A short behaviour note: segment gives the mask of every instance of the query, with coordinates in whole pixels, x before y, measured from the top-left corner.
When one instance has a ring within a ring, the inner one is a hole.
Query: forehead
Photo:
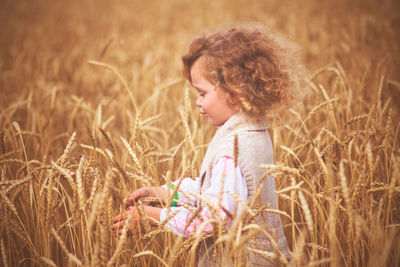
[[[200,74],[204,76],[205,76],[207,72],[206,68],[207,64],[206,61],[206,57],[204,56],[200,56],[193,64],[191,70],[191,76],[193,76],[193,74]]]
[[[191,83],[194,88],[198,91],[207,91],[212,89],[216,87],[215,86],[214,83],[209,80],[208,76],[208,72],[206,69],[206,61],[204,56],[196,60],[193,65],[191,69]]]

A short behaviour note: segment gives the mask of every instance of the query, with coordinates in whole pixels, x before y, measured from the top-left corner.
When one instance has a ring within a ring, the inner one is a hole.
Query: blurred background
[[[195,176],[207,144],[216,129],[204,124],[194,106],[194,95],[183,78],[181,59],[192,39],[200,35],[237,25],[259,23],[274,29],[299,45],[308,74],[305,78],[312,90],[302,106],[284,121],[271,127],[276,161],[294,168],[303,169],[304,187],[311,192],[306,198],[312,209],[315,232],[301,237],[307,223],[303,212],[305,205],[289,201],[294,195],[280,197],[280,208],[291,215],[292,221],[284,217],[285,231],[292,249],[298,248],[299,261],[306,265],[345,266],[378,266],[387,262],[399,264],[400,246],[394,237],[398,236],[400,179],[398,142],[400,103],[400,1],[394,0],[216,0],[212,1],[190,0],[41,0],[29,1],[0,0],[0,160],[2,197],[1,208],[1,249],[4,262],[15,264],[41,264],[38,258],[42,256],[59,265],[65,264],[64,252],[50,233],[50,225],[59,232],[71,253],[87,264],[94,253],[98,239],[85,234],[84,222],[69,226],[72,230],[64,231],[66,223],[80,218],[72,188],[57,182],[58,191],[66,192],[62,197],[48,189],[52,175],[42,170],[54,169],[51,161],[64,162],[63,168],[76,170],[81,154],[90,159],[88,166],[99,169],[103,187],[105,173],[114,167],[116,189],[109,201],[108,217],[115,215],[126,192],[147,184],[164,184],[166,170],[172,170],[173,179],[186,175]],[[137,169],[120,137],[127,139],[139,157],[140,165],[150,180],[128,182],[122,170],[137,174]],[[338,175],[339,166],[343,167],[350,188],[351,208],[345,198]],[[149,248],[168,261],[169,238]],[[86,172],[85,195],[104,192],[95,187],[94,178]],[[74,131],[79,145],[71,156],[63,150]],[[294,181],[283,175],[277,175],[278,189],[292,186]],[[137,260],[127,256],[119,262],[131,265]],[[115,165],[105,153],[106,149],[111,149]],[[325,179],[326,172],[332,179],[332,185]],[[31,209],[27,209],[26,199],[30,199]],[[70,202],[54,206],[67,198]],[[2,209],[11,203],[16,208]],[[114,250],[117,241],[109,245]],[[58,197],[53,206],[51,199]],[[336,196],[326,197],[336,191]],[[317,263],[325,255],[325,260]]]
[[[339,61],[355,87],[371,86],[370,79],[375,80],[374,76],[383,74],[391,81],[385,89],[387,94],[394,90],[398,100],[399,49],[400,7],[399,1],[347,0],[329,1],[304,0],[262,1],[258,0],[206,1],[192,0],[150,1],[128,0],[106,1],[62,1],[15,1],[1,0],[0,7],[1,32],[0,36],[1,106],[6,107],[11,100],[19,99],[25,91],[46,92],[46,84],[56,84],[59,88],[59,93],[67,92],[82,96],[92,96],[87,101],[97,103],[101,94],[94,92],[113,94],[109,87],[110,79],[107,74],[88,64],[87,60],[97,60],[115,66],[138,95],[150,93],[153,85],[169,79],[181,78],[181,57],[191,40],[198,35],[239,24],[254,22],[262,23],[286,35],[301,46],[306,65],[311,71]],[[361,76],[365,84],[356,84]],[[144,79],[143,75],[153,77]]]

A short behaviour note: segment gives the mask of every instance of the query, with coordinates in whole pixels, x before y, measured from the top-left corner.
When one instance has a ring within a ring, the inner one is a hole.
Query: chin
[[[211,124],[213,126],[218,127],[224,124],[224,123],[212,121],[210,120],[208,121],[210,125]]]

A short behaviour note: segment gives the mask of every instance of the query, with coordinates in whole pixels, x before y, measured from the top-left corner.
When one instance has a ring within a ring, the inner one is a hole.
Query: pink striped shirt
[[[225,210],[232,214],[239,214],[241,207],[240,202],[235,212],[235,198],[231,195],[236,195],[242,201],[246,201],[248,194],[246,183],[239,166],[235,168],[234,161],[231,157],[223,156],[216,163],[212,170],[210,186],[203,194],[213,205],[213,207],[218,207],[220,192],[222,183],[224,180],[221,206],[223,207],[219,211],[222,218],[226,217]],[[193,212],[182,206],[171,207],[170,212],[177,212],[175,216],[170,219],[166,224],[175,234],[186,236],[194,235],[199,227],[204,223],[203,231],[208,232],[212,231],[212,225],[206,222],[215,217],[210,214],[215,214],[207,205],[201,210],[200,215],[193,219],[187,227],[187,225]],[[183,178],[179,189],[186,193],[187,197],[178,192],[178,200],[192,206],[196,204],[197,200],[195,196],[191,194],[192,192],[198,194],[200,185],[200,178],[193,179],[191,178]],[[164,208],[161,212],[159,221],[163,222],[168,216],[168,209]],[[232,221],[228,219],[228,227]],[[168,186],[164,185],[165,189]]]

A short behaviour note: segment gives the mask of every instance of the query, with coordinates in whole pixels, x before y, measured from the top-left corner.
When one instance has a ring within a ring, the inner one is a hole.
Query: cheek
[[[202,106],[207,109],[209,110],[213,110],[218,104],[218,102],[219,100],[214,97],[215,98],[211,97],[210,97],[206,99],[203,102]]]

